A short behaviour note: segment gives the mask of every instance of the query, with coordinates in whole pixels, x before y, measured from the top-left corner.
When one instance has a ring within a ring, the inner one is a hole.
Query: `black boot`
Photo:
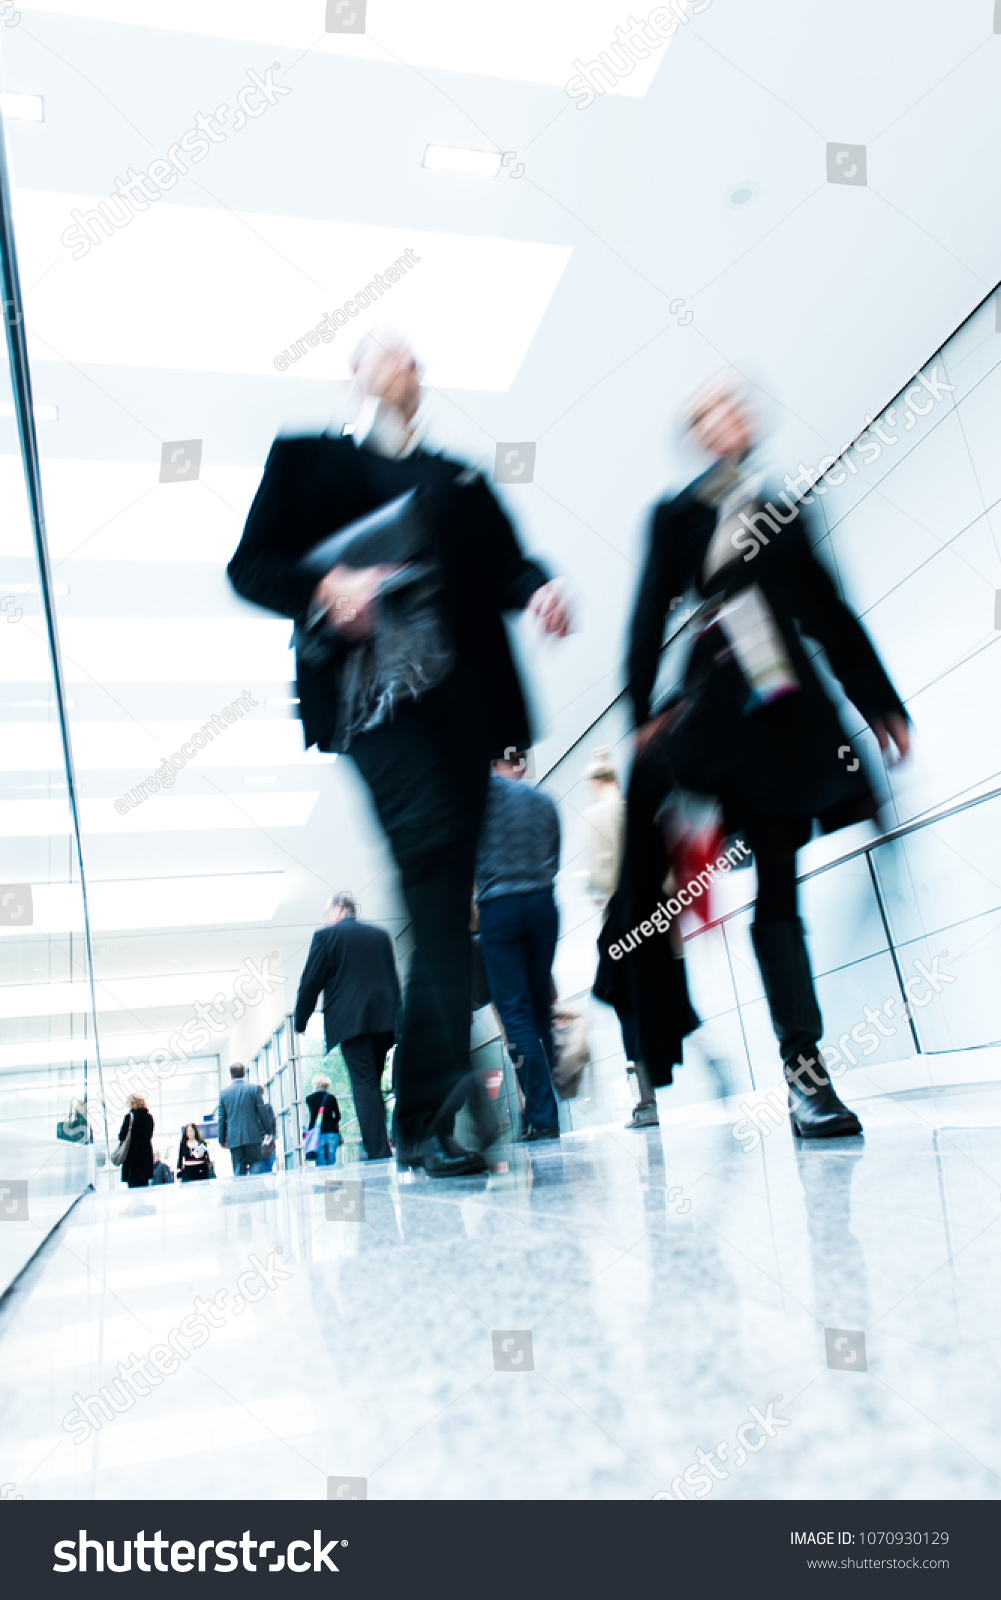
[[[861,1125],[854,1113],[844,1106],[835,1092],[816,1044],[822,1034],[822,1022],[800,920],[787,922],[752,925],[751,933],[774,1028],[782,1055],[784,1073],[788,1087],[790,1118],[795,1135],[806,1138],[827,1138],[861,1134]]]

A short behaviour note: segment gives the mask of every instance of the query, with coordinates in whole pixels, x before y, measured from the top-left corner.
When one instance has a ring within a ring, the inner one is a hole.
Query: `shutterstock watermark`
[[[275,1254],[282,1254],[282,1246],[276,1246],[263,1263],[255,1253],[247,1257],[251,1266],[236,1279],[236,1295],[227,1307],[229,1291],[223,1288],[210,1301],[196,1295],[192,1303],[192,1312],[167,1334],[165,1341],[154,1344],[144,1357],[130,1352],[128,1360],[116,1363],[119,1376],[88,1397],[73,1395],[73,1408],[62,1418],[63,1431],[72,1434],[75,1446],[83,1443],[116,1417],[132,1409],[139,1398],[146,1397],[198,1349],[208,1342],[213,1331],[226,1326],[228,1316],[240,1317],[249,1305],[258,1303],[281,1282],[288,1281],[293,1273],[275,1265]]]
[[[110,1080],[105,1093],[105,1111],[112,1118],[127,1111],[129,1098],[133,1094],[156,1094],[163,1082],[188,1063],[190,1056],[206,1049],[216,1035],[225,1033],[228,1028],[275,991],[283,988],[284,978],[270,971],[271,962],[279,959],[278,952],[272,952],[259,964],[245,957],[242,970],[233,981],[231,998],[221,990],[210,1003],[193,1001],[191,1018],[169,1036],[166,1047],[152,1050],[144,1063],[130,1055],[127,1068]],[[98,1109],[88,1108],[88,1121],[96,1134]]]
[[[626,28],[620,25],[615,29],[615,40],[592,61],[585,62],[578,58],[571,62],[576,74],[565,85],[565,92],[575,100],[580,112],[593,102],[597,94],[603,94],[632,73],[638,61],[646,60],[688,20],[689,0],[672,0],[671,5],[657,5],[639,22],[631,14]],[[692,17],[707,9],[712,0],[699,0],[691,9]]]
[[[294,340],[286,350],[273,358],[273,364],[279,372],[284,372],[303,357],[310,348],[315,348],[321,343],[331,343],[336,336],[337,329],[345,326],[363,310],[368,308],[402,278],[411,267],[423,260],[409,247],[382,273],[376,273],[373,279],[332,313],[327,312],[314,328],[308,330],[301,338]]]
[[[845,482],[848,474],[857,475],[858,467],[849,452],[853,450],[861,454],[864,466],[872,466],[885,448],[899,442],[899,435],[885,433],[882,428],[896,426],[896,406],[891,406],[875,424],[870,414],[866,416],[866,429],[853,444],[844,444],[840,456],[823,456],[815,468],[807,468],[801,461],[795,478],[786,473],[784,480],[786,488],[777,496],[787,505],[784,515],[772,501],[749,517],[743,510],[737,516],[741,525],[730,534],[733,549],[743,552],[743,560],[748,563],[770,540],[762,525],[773,535],[797,516],[800,504],[814,504],[813,495],[804,491],[814,489],[819,496],[825,494],[828,488]],[[936,376],[937,365],[932,368],[930,378],[915,368],[916,382],[905,391],[904,431],[910,431],[916,424],[916,416],[927,415],[944,394],[953,392],[955,387]],[[923,399],[925,392],[932,397],[924,405],[917,405],[917,399]],[[838,475],[832,470],[840,463]]]
[[[729,1478],[730,1472],[720,1464],[729,1461],[731,1468],[738,1469],[746,1463],[750,1454],[757,1454],[781,1429],[790,1425],[792,1419],[775,1416],[774,1407],[785,1398],[780,1394],[762,1410],[753,1404],[747,1407],[752,1421],[743,1423],[736,1431],[737,1447],[731,1459],[727,1440],[720,1441],[711,1452],[698,1447],[695,1453],[697,1459],[671,1482],[670,1490],[663,1490],[652,1496],[654,1500],[688,1500],[693,1497],[685,1492],[685,1486],[694,1490],[694,1499],[704,1498],[713,1491],[716,1482]],[[755,1442],[751,1442],[751,1433],[757,1429],[760,1435]]]
[[[249,690],[244,693],[218,713],[213,714],[210,720],[181,745],[180,752],[165,758],[155,772],[135,786],[133,790],[114,802],[116,811],[123,816],[162,788],[167,789],[173,786],[177,773],[207,745],[213,737],[238,721],[251,706],[255,707],[259,704]]]
[[[714,874],[727,872],[751,852],[745,841],[741,841],[707,867],[674,897],[659,903],[648,920],[644,920],[620,940],[609,947],[609,954],[614,961],[637,948],[642,939],[651,937],[655,933],[667,932],[673,919],[684,909],[689,907],[692,899],[701,896],[715,880]]]
[[[860,1046],[862,1057],[870,1057],[879,1049],[881,1039],[895,1035],[898,1029],[887,1020],[894,1017],[897,998],[890,996],[877,1008],[863,1006],[863,1019],[841,1035],[836,1046],[817,1046],[829,1076],[834,1079],[859,1063],[848,1041]],[[745,1153],[757,1148],[773,1127],[784,1125],[788,1115],[788,1097],[785,1087],[776,1086],[754,1103],[743,1101],[738,1108],[743,1115],[730,1130],[736,1140],[748,1140],[741,1146]],[[956,982],[956,976],[939,971],[939,960],[948,956],[947,950],[932,958],[930,969],[920,960],[914,961],[915,971],[903,984],[906,999],[900,1020],[907,1021],[942,991],[944,986]],[[798,1085],[807,1096],[812,1096],[823,1080],[816,1072],[816,1058],[801,1055],[794,1075]],[[921,996],[914,989],[926,983],[929,989]]]
[[[145,170],[138,173],[130,166],[126,177],[115,179],[116,193],[98,204],[98,209],[84,212],[75,207],[71,212],[72,225],[61,234],[61,242],[71,253],[72,260],[82,259],[91,249],[129,224],[138,213],[146,211],[189,172],[189,165],[196,165],[207,157],[213,145],[225,142],[229,131],[238,132],[250,121],[262,116],[279,98],[292,92],[291,88],[273,83],[273,72],[281,67],[275,62],[262,76],[252,68],[245,74],[251,81],[236,94],[237,110],[228,124],[230,107],[224,102],[211,114],[195,113],[193,126],[167,149],[167,158],[154,159]]]

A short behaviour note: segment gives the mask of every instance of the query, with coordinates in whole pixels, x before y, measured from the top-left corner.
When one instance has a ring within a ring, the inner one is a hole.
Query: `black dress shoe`
[[[540,1129],[532,1127],[525,1130],[519,1137],[519,1142],[534,1142],[542,1140],[552,1140],[560,1138],[560,1131],[558,1125]]]
[[[858,1136],[863,1132],[858,1116],[842,1103],[833,1087],[818,1051],[813,1056],[801,1055],[794,1061],[785,1063],[784,1070],[788,1091],[790,1119],[794,1135],[806,1139]]]
[[[429,1177],[453,1177],[478,1174],[487,1170],[487,1164],[481,1153],[467,1149],[458,1143],[452,1135],[433,1135],[413,1146],[404,1146],[402,1142],[397,1152],[397,1163],[402,1167],[423,1167]]]

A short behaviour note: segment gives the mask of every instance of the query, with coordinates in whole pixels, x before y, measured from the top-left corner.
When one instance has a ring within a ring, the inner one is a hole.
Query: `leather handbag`
[[[121,1167],[126,1159],[130,1147],[134,1118],[134,1113],[130,1111],[128,1115],[129,1124],[124,1137],[111,1154],[111,1163],[117,1167]]]

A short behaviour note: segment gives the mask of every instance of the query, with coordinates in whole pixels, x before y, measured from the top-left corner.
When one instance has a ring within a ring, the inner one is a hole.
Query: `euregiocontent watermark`
[[[688,882],[687,886],[665,902],[659,902],[649,918],[642,921],[620,940],[609,947],[609,954],[614,961],[637,948],[642,939],[651,937],[655,933],[667,932],[674,917],[691,904],[691,899],[701,896],[715,880],[714,874],[727,872],[750,853],[748,845],[742,840]]]
[[[318,323],[273,359],[273,364],[279,372],[284,372],[306,354],[308,349],[334,340],[338,328],[345,326],[363,310],[367,309],[405,275],[410,268],[423,259],[409,246],[402,255],[380,273],[333,312],[326,312]]]
[[[172,787],[177,773],[205,747],[216,734],[222,732],[239,720],[249,708],[259,705],[256,699],[249,691],[245,692],[219,713],[213,714],[210,720],[181,745],[180,752],[164,758],[154,773],[142,781],[129,793],[115,800],[115,809],[121,815],[127,815],[130,808],[136,808],[161,788],[168,789]]]

